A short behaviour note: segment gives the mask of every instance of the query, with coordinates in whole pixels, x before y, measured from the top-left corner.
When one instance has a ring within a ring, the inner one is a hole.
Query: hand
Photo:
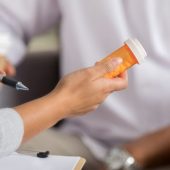
[[[95,65],[95,66],[80,70],[70,74],[64,77],[59,83],[53,91],[45,96],[33,101],[24,104],[13,108],[19,113],[23,120],[24,124],[24,134],[23,141],[26,141],[43,130],[48,128],[52,126],[57,122],[65,118],[82,114],[96,109],[99,105],[111,92],[123,89],[127,87],[127,77],[125,73],[116,78],[112,79],[104,78],[105,74],[112,71],[121,63],[121,59],[117,59],[112,61]]]
[[[109,79],[104,77],[105,74],[114,70],[122,61],[120,58],[118,58],[111,61],[103,63],[99,63],[92,67],[91,67],[77,71],[66,76],[61,80],[55,89],[52,93],[55,97],[55,93],[61,97],[57,100],[62,100],[65,106],[65,109],[67,109],[65,117],[80,115],[93,110],[97,109],[100,104],[105,100],[108,95],[114,91],[122,90],[123,89],[127,87],[127,75],[126,73],[122,74],[118,77],[113,79]]]
[[[0,70],[0,77],[3,76],[1,77],[6,76],[6,73],[5,72]],[[2,86],[1,82],[0,85],[0,91],[2,87]]]
[[[15,67],[5,58],[7,57],[3,57],[1,54],[0,56],[0,71],[4,71],[7,75],[12,76],[14,76],[16,73]]]

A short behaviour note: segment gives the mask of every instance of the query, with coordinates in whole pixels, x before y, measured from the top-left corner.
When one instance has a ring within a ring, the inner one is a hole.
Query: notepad
[[[40,158],[33,156],[26,155],[15,153],[11,154],[11,155],[0,159],[0,169],[5,170],[81,170],[83,166],[85,163],[85,159],[84,159],[80,157],[59,156],[49,155],[49,157],[47,158]]]

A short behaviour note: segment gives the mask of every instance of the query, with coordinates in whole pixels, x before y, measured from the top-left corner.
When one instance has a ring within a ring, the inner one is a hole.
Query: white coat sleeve
[[[56,23],[58,21],[59,17],[59,9],[58,0],[4,0],[0,0],[0,54],[2,54],[9,58],[9,59],[13,64],[17,64],[22,58],[25,52],[26,48],[26,44],[30,39],[33,36],[42,32],[46,30]]]
[[[24,133],[24,126],[23,121],[19,114],[13,109],[7,108],[3,109],[0,109],[0,157],[2,157],[8,155],[17,150],[19,146],[21,143]]]

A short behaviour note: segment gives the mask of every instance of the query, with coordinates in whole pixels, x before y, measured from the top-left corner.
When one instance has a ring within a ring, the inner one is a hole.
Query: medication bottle
[[[106,74],[105,77],[109,78],[113,78],[117,76],[121,73],[122,73],[126,70],[131,67],[135,64],[139,64],[142,63],[147,55],[145,50],[141,44],[137,39],[127,39],[129,40],[125,41],[124,45],[115,51],[105,58],[101,60],[101,62],[106,61],[107,61],[114,58],[115,57],[119,57],[123,59],[122,65],[121,63],[120,66],[119,66],[112,72]]]

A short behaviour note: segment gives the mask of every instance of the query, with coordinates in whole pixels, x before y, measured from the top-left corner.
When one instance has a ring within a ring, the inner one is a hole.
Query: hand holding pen
[[[0,74],[2,70],[3,71],[9,76],[14,76],[16,74],[16,70],[14,66],[12,64],[6,57],[1,54],[0,55]]]
[[[5,73],[1,71],[0,72],[0,82],[4,84],[14,88],[19,91],[19,90],[24,91],[28,91],[29,89],[29,88],[25,86],[22,82],[10,79],[11,78],[6,77]]]

